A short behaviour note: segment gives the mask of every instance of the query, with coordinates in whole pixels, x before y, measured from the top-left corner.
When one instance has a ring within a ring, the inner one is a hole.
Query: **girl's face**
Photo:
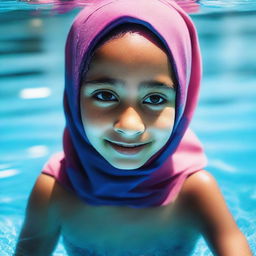
[[[126,33],[120,38],[111,39],[98,48],[92,58],[89,69],[83,82],[81,89],[80,98],[81,116],[85,132],[91,145],[113,166],[120,169],[135,169],[141,167],[151,157],[165,145],[171,134],[174,122],[175,112],[175,95],[174,82],[172,77],[170,64],[166,53],[151,40],[141,34],[135,33]]]

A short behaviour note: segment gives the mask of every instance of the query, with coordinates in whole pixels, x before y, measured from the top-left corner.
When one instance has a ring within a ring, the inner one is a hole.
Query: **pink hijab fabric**
[[[66,43],[66,49],[64,105],[66,124],[63,139],[63,145],[64,151],[53,156],[45,165],[42,172],[52,176],[66,188],[72,191],[87,204],[94,205],[122,205],[137,208],[167,205],[175,200],[185,180],[189,175],[202,169],[206,164],[206,158],[201,144],[195,135],[188,127],[197,103],[202,70],[201,65],[201,58],[197,34],[193,23],[187,13],[172,0],[99,0],[85,7],[77,16],[70,30]],[[84,130],[80,113],[80,84],[82,76],[86,75],[91,55],[98,42],[114,28],[122,24],[139,24],[146,27],[160,39],[165,47],[173,67],[178,84],[176,94],[175,124],[171,135],[165,146],[145,163],[142,167],[132,170],[125,170],[116,168],[109,164],[90,144]]]

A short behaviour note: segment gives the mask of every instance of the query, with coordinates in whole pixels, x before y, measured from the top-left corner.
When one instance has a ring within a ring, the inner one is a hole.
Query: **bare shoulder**
[[[184,183],[181,192],[183,200],[187,203],[190,211],[199,219],[203,229],[207,229],[210,233],[211,230],[215,232],[232,232],[237,230],[238,228],[229,210],[224,197],[218,184],[214,176],[205,170],[201,170],[189,176]]]
[[[37,205],[42,205],[40,206],[46,205],[50,206],[54,204],[54,200],[55,198],[58,194],[60,190],[60,187],[56,181],[54,177],[44,174],[40,174],[36,181],[31,193],[30,198],[30,200],[33,200],[33,203]]]
[[[205,170],[200,170],[188,176],[184,182],[179,195],[179,201],[184,209],[188,212],[198,217],[199,212],[206,208],[209,209],[214,207],[212,200],[218,201],[222,196],[216,180],[212,174]]]
[[[240,230],[235,221],[227,205],[220,189],[214,176],[205,170],[201,170],[189,176],[184,183],[181,192],[184,205],[186,205],[186,210],[191,213],[191,215],[196,224],[205,238],[210,248],[211,248],[215,255],[245,255],[251,256],[252,253],[246,238]]]
[[[214,176],[207,171],[205,170],[201,170],[190,175],[185,181],[182,188],[181,193],[185,196],[197,195],[207,191],[210,192],[210,189],[213,193],[213,191],[217,192],[217,190],[219,190],[217,182]]]
[[[44,174],[40,174],[37,179],[33,188],[32,193],[36,197],[38,196],[46,199],[52,196],[52,192],[53,192],[56,185],[56,181],[54,177]]]
[[[40,174],[37,179],[30,194],[27,207],[27,213],[31,216],[36,216],[37,218],[40,216],[45,216],[54,217],[55,220],[58,219],[59,212],[58,209],[58,204],[59,198],[61,198],[62,189],[61,187],[55,179],[54,177],[44,174]]]
[[[185,181],[181,190],[181,197],[185,200],[187,200],[194,203],[192,205],[198,207],[198,209],[205,208],[212,208],[225,204],[225,201],[217,182],[214,176],[207,171],[205,170],[201,170],[189,176]]]
[[[45,174],[41,174],[38,178],[31,194],[34,198],[35,204],[42,204],[42,207],[52,209],[50,210],[54,211],[59,220],[62,220],[66,213],[70,211],[70,205],[72,205],[72,210],[85,208],[85,203],[81,201],[75,193],[66,189],[53,177],[49,175]]]
[[[49,175],[45,174],[40,174],[36,181],[32,191],[30,195],[30,200],[32,204],[33,205],[38,209],[42,208],[46,208],[54,210],[56,213],[59,212],[60,205],[71,196],[65,188],[61,185],[59,183],[55,178]]]

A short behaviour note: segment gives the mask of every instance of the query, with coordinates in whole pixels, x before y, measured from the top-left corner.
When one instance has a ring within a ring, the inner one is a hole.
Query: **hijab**
[[[166,205],[174,201],[186,178],[193,173],[202,169],[206,164],[206,158],[201,143],[189,127],[190,122],[197,104],[202,73],[201,58],[197,34],[194,24],[188,14],[172,0],[98,0],[81,10],[75,19],[72,25],[66,41],[65,58],[65,76],[64,107],[66,122],[63,138],[63,145],[64,151],[53,156],[43,168],[43,173],[54,176],[63,186],[72,191],[87,204],[96,205],[124,205],[135,208],[149,207]],[[177,82],[176,95],[175,118],[174,126],[170,138],[164,147],[139,168],[130,170],[120,169],[114,167],[103,158],[91,145],[85,133],[81,118],[80,107],[80,95],[81,79],[86,73],[92,55],[96,45],[113,29],[124,24],[138,24],[148,29],[158,37],[167,50],[167,54],[172,64]]]

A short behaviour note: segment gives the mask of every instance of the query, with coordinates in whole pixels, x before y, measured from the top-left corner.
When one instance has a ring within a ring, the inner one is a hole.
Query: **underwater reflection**
[[[73,9],[77,7],[84,7],[89,5],[96,1],[94,0],[72,0],[68,1],[62,0],[21,0],[22,2],[26,2],[32,4],[50,4],[53,6],[53,10],[57,11],[59,13],[64,13]],[[174,0],[177,4],[188,13],[195,13],[199,12],[200,6],[197,0]],[[172,2],[173,0],[162,0],[165,2]],[[98,0],[103,2],[106,0]]]

